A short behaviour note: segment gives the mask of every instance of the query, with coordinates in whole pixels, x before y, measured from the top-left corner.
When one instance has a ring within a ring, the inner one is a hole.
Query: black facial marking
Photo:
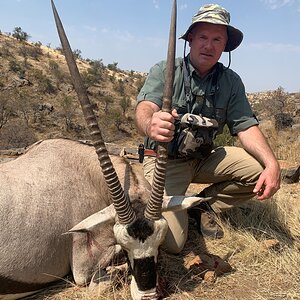
[[[145,218],[137,218],[133,223],[129,225],[127,229],[128,233],[130,236],[143,242],[150,236],[152,235],[154,231],[153,222]]]
[[[154,260],[154,259],[153,255],[152,257],[148,257],[140,259],[134,259],[134,266],[132,271],[137,284],[138,288],[140,291],[144,291],[152,289],[156,287],[156,264]]]

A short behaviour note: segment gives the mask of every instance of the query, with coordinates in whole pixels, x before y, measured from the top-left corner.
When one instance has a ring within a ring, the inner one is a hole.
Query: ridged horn
[[[152,186],[151,196],[149,201],[147,204],[145,212],[145,217],[151,220],[157,220],[161,218],[161,210],[163,199],[164,190],[165,184],[165,180],[166,166],[168,158],[168,143],[158,143],[158,156],[156,162]],[[172,105],[173,87],[174,77],[176,42],[176,28],[177,6],[176,0],[174,0],[173,4],[170,28],[166,67],[165,80],[164,90],[163,95],[163,100],[162,111],[166,112],[171,113]]]
[[[91,138],[97,154],[99,162],[114,205],[119,219],[119,222],[123,224],[128,224],[132,222],[137,218],[132,208],[131,204],[122,187],[119,180],[109,156],[96,118],[94,114],[93,110],[77,66],[68,40],[65,33],[63,26],[53,1],[51,0],[52,7],[56,25],[58,33],[62,46],[67,63],[72,79],[74,87],[81,105],[86,122],[89,129]]]

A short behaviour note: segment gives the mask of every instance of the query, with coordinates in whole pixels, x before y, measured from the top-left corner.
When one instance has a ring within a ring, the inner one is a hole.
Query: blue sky
[[[103,59],[104,64],[116,62],[121,69],[147,72],[152,65],[166,57],[172,0],[55,0],[56,6],[61,18],[73,49],[80,49],[83,57],[93,59]],[[231,68],[237,72],[243,79],[247,92],[256,92],[276,89],[280,86],[289,92],[300,92],[300,0],[249,0],[245,1],[231,0],[211,1],[205,2],[193,0],[177,0],[178,11],[177,16],[177,32],[178,38],[190,24],[192,16],[197,12],[200,6],[207,3],[218,3],[231,12],[231,24],[241,30],[244,34],[243,44],[232,53],[232,61]],[[19,26],[31,36],[30,40],[34,42],[39,41],[54,48],[60,45],[57,35],[51,9],[50,0],[0,0],[0,31],[5,32],[12,32],[15,27]],[[183,42],[178,39],[176,56],[183,56]],[[224,54],[221,60],[226,66],[228,62],[228,55]]]

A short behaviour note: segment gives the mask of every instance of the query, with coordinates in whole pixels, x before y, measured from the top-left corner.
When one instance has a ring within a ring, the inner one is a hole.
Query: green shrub
[[[9,70],[15,73],[16,73],[20,72],[21,68],[20,64],[18,64],[15,60],[11,60],[10,62],[9,60]]]
[[[56,89],[49,78],[43,74],[44,73],[40,70],[35,70],[33,74],[33,76],[38,83],[40,93],[41,92],[50,94],[56,92]]]
[[[57,87],[60,83],[64,83],[65,82],[63,73],[60,68],[58,64],[53,60],[49,60],[49,68],[51,73],[52,73],[55,78],[57,82]]]
[[[23,31],[21,27],[15,27],[13,31],[12,37],[13,36],[15,38],[20,41],[26,41],[30,38],[30,34],[29,36],[25,31]]]
[[[229,129],[227,125],[225,125],[222,133],[218,135],[217,136],[214,142],[216,146],[234,146],[236,141],[236,137],[231,136]]]
[[[37,141],[37,138],[33,130],[30,128],[23,122],[19,120],[14,120],[16,121],[11,122],[8,124],[1,130],[0,135],[0,148],[3,149],[19,148],[26,147],[32,144]]]

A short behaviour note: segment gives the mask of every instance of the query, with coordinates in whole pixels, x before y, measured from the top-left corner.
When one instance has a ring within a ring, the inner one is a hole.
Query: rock
[[[282,169],[282,175],[281,173],[282,179],[282,181],[288,184],[296,183],[299,182],[300,172],[300,166],[299,166],[297,167],[296,167],[288,169]]]
[[[293,126],[292,124],[292,129],[295,133],[296,132],[300,131],[300,124],[295,124]]]
[[[258,250],[260,251],[258,252],[265,252],[271,250],[275,251],[279,251],[280,249],[280,242],[278,240],[274,239],[268,239],[270,240],[265,240],[261,242]]]
[[[196,273],[200,275],[205,281],[211,283],[215,282],[217,276],[220,276],[226,273],[232,272],[232,268],[229,263],[224,260],[221,258],[219,256],[207,253],[201,253],[186,263],[186,265],[187,269],[192,270]]]
[[[16,87],[18,87],[29,86],[33,84],[28,80],[24,78],[15,77],[14,79],[13,77],[13,85]]]
[[[215,282],[217,277],[216,272],[212,271],[207,271],[204,275],[204,276],[203,280],[207,283],[211,284]]]

